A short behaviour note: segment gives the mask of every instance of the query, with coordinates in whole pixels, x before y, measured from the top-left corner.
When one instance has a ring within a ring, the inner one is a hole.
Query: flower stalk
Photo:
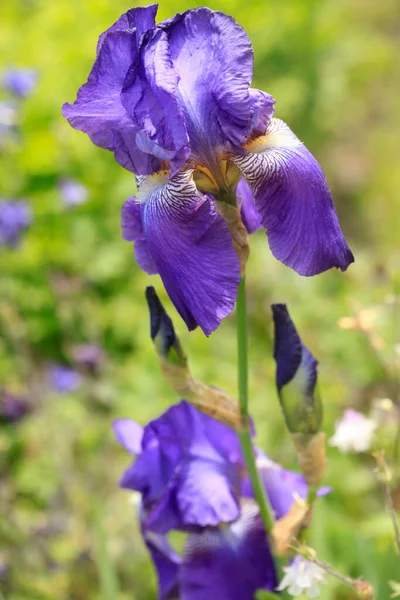
[[[261,518],[267,533],[271,533],[274,523],[274,519],[272,513],[257,467],[251,438],[248,407],[248,360],[247,337],[247,315],[245,281],[245,277],[243,277],[239,286],[236,308],[237,310],[237,334],[238,356],[238,376],[239,398],[239,408],[242,421],[242,428],[239,434],[240,441],[244,458],[253,489],[255,498],[259,507]]]

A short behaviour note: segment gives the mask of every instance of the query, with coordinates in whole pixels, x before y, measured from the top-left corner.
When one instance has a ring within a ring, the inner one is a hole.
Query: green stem
[[[263,524],[267,534],[270,534],[274,524],[273,514],[263,485],[256,465],[256,461],[251,436],[248,406],[248,361],[247,338],[247,315],[245,281],[245,277],[243,277],[238,288],[238,294],[236,306],[237,330],[238,362],[238,371],[239,405],[242,422],[242,429],[239,435],[240,443],[256,502],[258,504]],[[283,561],[280,556],[275,556],[275,560],[279,579],[282,575],[282,569]],[[288,600],[291,596],[284,590],[278,594],[271,594],[272,597],[280,598],[282,600]]]
[[[274,522],[272,513],[256,464],[250,431],[248,405],[248,362],[247,339],[247,317],[245,283],[245,278],[243,277],[239,286],[236,306],[237,318],[238,371],[239,399],[240,412],[243,424],[243,428],[239,435],[242,450],[247,469],[252,486],[255,498],[260,510],[261,518],[267,533],[271,532]]]

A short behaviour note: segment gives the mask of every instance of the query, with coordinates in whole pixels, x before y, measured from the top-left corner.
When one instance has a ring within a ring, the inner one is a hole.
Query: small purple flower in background
[[[72,179],[61,179],[58,185],[62,200],[66,207],[71,208],[78,206],[87,202],[89,198],[89,192],[86,186]]]
[[[78,390],[81,384],[81,376],[76,371],[69,367],[61,365],[52,365],[49,370],[48,374],[50,383],[52,387],[56,392],[63,393],[69,393]]]
[[[199,325],[208,336],[233,309],[240,279],[240,266],[226,221],[216,212],[216,202],[234,202],[236,187],[242,176],[247,183],[246,207],[261,221],[256,225],[247,223],[250,231],[260,225],[266,229],[270,247],[275,257],[302,275],[315,275],[333,267],[345,270],[353,259],[340,228],[326,181],[318,162],[283,122],[273,117],[275,100],[267,93],[250,88],[253,70],[253,49],[247,34],[230,16],[204,7],[191,10],[155,25],[157,4],[130,10],[99,37],[96,60],[87,83],[80,88],[75,104],[64,104],[63,113],[73,127],[88,134],[94,143],[113,152],[118,163],[137,175],[138,194],[126,202],[122,211],[123,238],[133,242],[138,265],[150,274],[159,273],[170,297],[190,330]],[[240,204],[243,191],[241,183],[237,195]]]
[[[2,83],[4,87],[16,96],[24,98],[32,94],[38,79],[37,71],[31,68],[23,68],[19,69],[15,68],[10,68],[3,73]]]
[[[7,391],[0,391],[0,422],[7,423],[16,423],[20,421],[31,412],[32,406],[30,402],[27,398],[6,392]]]
[[[102,363],[104,359],[104,353],[102,348],[98,344],[92,343],[83,343],[75,346],[72,351],[72,356],[74,361],[88,371],[94,374],[97,372]]]
[[[18,246],[23,231],[27,229],[32,220],[31,212],[29,207],[25,201],[21,200],[17,200],[9,201],[0,199],[0,245],[4,245],[13,248]]]
[[[274,563],[246,470],[238,438],[231,428],[201,413],[185,402],[180,402],[143,428],[133,421],[124,418],[115,422],[114,428],[117,439],[137,459],[123,474],[120,487],[141,492],[142,500],[140,519],[143,537],[152,557],[158,575],[160,600],[165,600],[178,596],[187,600],[202,600],[207,597],[222,600],[252,600],[257,589],[274,590],[277,584]],[[292,506],[294,493],[305,499],[308,490],[303,477],[284,469],[257,451],[259,469],[276,518],[281,518]],[[165,536],[172,529],[188,532],[182,556],[176,554],[169,545]]]

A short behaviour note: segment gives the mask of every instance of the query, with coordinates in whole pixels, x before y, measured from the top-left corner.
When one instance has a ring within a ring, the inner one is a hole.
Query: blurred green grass
[[[33,66],[40,72],[37,91],[21,105],[21,137],[0,151],[0,197],[28,197],[35,219],[18,252],[0,249],[0,384],[18,393],[33,390],[38,410],[18,426],[3,428],[0,434],[1,464],[0,559],[10,564],[8,579],[0,587],[7,600],[126,599],[145,600],[156,597],[154,575],[139,535],[129,494],[118,489],[119,477],[129,459],[114,441],[110,425],[114,418],[127,415],[145,424],[176,400],[159,373],[149,336],[143,289],[150,281],[155,284],[173,317],[196,376],[235,394],[235,317],[226,320],[208,340],[198,331],[188,335],[156,278],[150,279],[135,266],[130,245],[120,240],[119,213],[123,201],[134,192],[134,178],[115,163],[112,155],[93,146],[87,137],[71,129],[61,116],[61,103],[72,100],[91,69],[98,35],[131,6],[130,2],[98,0],[10,0],[0,5],[0,67]],[[386,378],[362,335],[337,328],[337,320],[360,306],[383,305],[387,322],[383,334],[389,352],[397,336],[385,298],[398,289],[400,268],[399,228],[400,147],[398,141],[400,76],[398,39],[400,20],[398,0],[290,0],[214,1],[207,5],[233,15],[248,32],[255,49],[254,86],[268,91],[277,99],[276,115],[285,120],[320,160],[333,193],[344,230],[357,259],[346,274],[330,272],[312,279],[300,278],[271,257],[263,232],[252,236],[248,278],[250,319],[251,407],[257,426],[258,442],[268,454],[288,467],[295,468],[293,448],[285,431],[274,388],[270,302],[287,302],[305,342],[320,362],[320,385],[325,407],[325,425],[329,436],[345,405],[368,410],[374,398],[388,395]],[[333,494],[318,503],[309,538],[322,559],[350,576],[364,575],[377,587],[377,600],[389,599],[388,579],[398,577],[392,533],[371,458],[342,455],[330,448],[327,481],[334,489]],[[105,347],[106,361],[100,379],[89,379],[81,392],[63,398],[47,391],[42,380],[47,363],[68,360],[72,344],[93,340]],[[56,186],[59,177],[74,177],[90,188],[91,201],[72,211],[65,210]],[[351,592],[331,578],[322,598],[337,600],[352,599]],[[159,6],[160,20],[197,5],[174,0]],[[394,432],[379,441],[391,448]],[[67,277],[69,289],[59,281]]]

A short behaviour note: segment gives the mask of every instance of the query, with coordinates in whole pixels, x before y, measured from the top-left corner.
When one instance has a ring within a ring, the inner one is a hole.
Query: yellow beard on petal
[[[259,153],[271,148],[292,148],[303,144],[292,132],[288,126],[279,119],[272,119],[265,134],[265,135],[256,138],[248,141],[244,146],[244,149],[251,153]]]
[[[136,201],[140,203],[144,202],[148,199],[150,195],[160,187],[166,184],[168,180],[167,178],[169,171],[167,170],[161,170],[147,176],[140,177],[138,183],[138,190],[136,196]]]

